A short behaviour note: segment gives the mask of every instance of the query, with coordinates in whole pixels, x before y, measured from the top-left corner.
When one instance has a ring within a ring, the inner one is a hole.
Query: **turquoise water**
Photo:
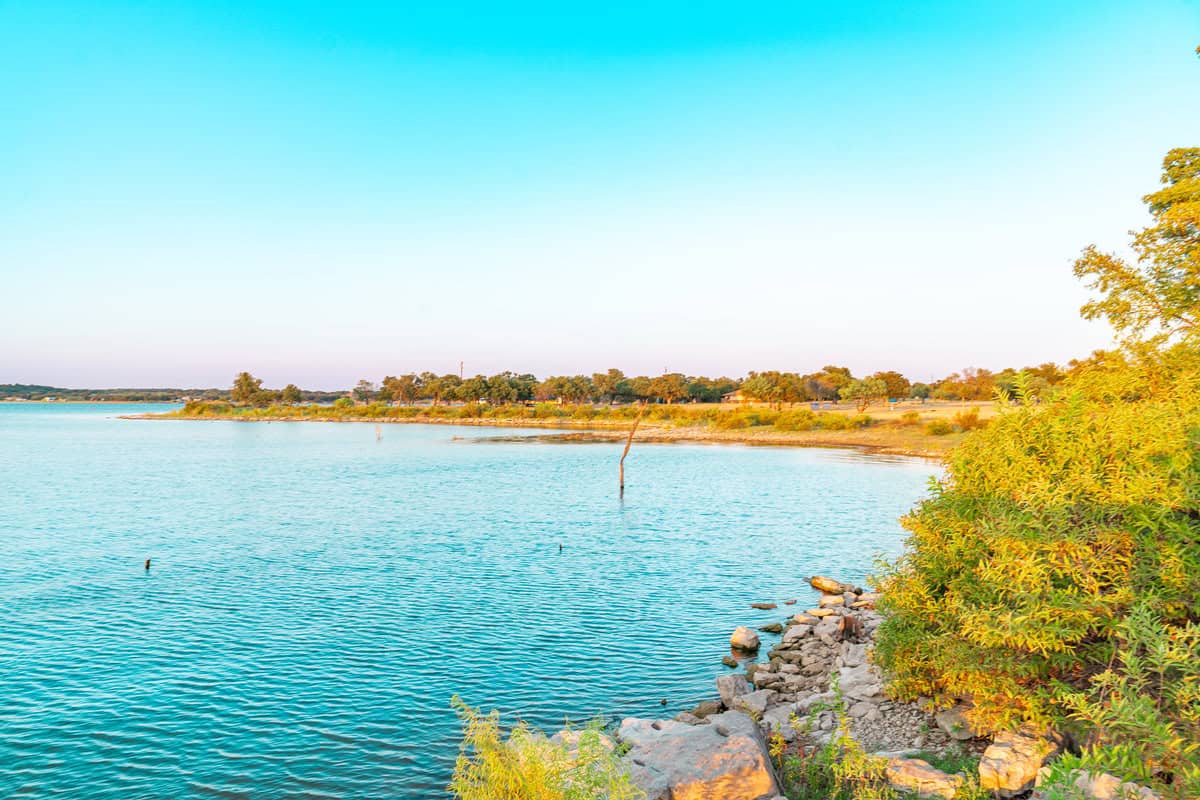
[[[907,459],[870,459],[839,450],[636,444],[627,462],[628,488],[623,504],[616,497],[618,445],[512,442],[513,430],[406,425],[384,426],[378,442],[373,425],[134,421],[115,418],[147,406],[0,404],[0,737],[0,796],[118,798],[440,798],[454,759],[457,728],[449,698],[520,714],[548,729],[571,717],[669,714],[711,696],[732,627],[781,619],[783,611],[751,611],[749,602],[811,596],[801,578],[818,571],[861,580],[876,552],[896,553],[903,533],[895,521],[923,492],[934,465]]]

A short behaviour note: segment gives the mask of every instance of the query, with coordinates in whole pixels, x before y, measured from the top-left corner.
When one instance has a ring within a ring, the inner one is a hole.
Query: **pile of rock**
[[[729,673],[716,678],[718,699],[707,701],[667,722],[626,718],[617,737],[630,747],[626,759],[637,782],[651,798],[721,797],[733,800],[757,800],[776,796],[778,788],[767,752],[767,739],[777,733],[791,743],[803,735],[807,746],[828,742],[836,726],[834,681],[847,704],[852,723],[851,734],[871,750],[945,745],[949,738],[932,727],[932,717],[919,709],[886,700],[882,678],[868,660],[868,647],[881,618],[874,608],[878,595],[819,575],[810,581],[820,594],[814,606],[777,623],[781,638],[770,650],[766,661],[747,663],[745,673]],[[738,627],[730,637],[731,653],[724,662],[733,668],[762,647],[759,635],[748,627]],[[729,765],[737,780],[727,780],[715,765]],[[775,604],[757,603],[764,611]],[[775,624],[759,628],[771,632]]]
[[[625,719],[617,736],[629,749],[624,757],[634,778],[652,800],[698,800],[718,797],[727,800],[781,800],[766,742],[775,735],[805,747],[828,743],[838,725],[832,706],[841,695],[850,723],[850,733],[866,750],[888,758],[886,774],[894,788],[924,797],[954,798],[965,777],[948,774],[913,756],[920,750],[940,752],[953,742],[984,749],[979,766],[979,785],[1001,799],[1033,794],[1031,800],[1041,800],[1035,790],[1047,761],[1060,751],[1064,742],[1051,731],[1025,726],[1017,731],[994,733],[978,726],[966,702],[945,710],[887,700],[883,678],[869,660],[869,646],[882,619],[874,607],[879,595],[820,575],[809,580],[820,594],[814,606],[758,630],[782,634],[763,662],[747,661],[745,673],[729,673],[716,678],[717,697],[669,720]],[[1079,774],[1075,784],[1085,797],[1110,800],[1127,795],[1138,800],[1158,800],[1152,791],[1104,775]],[[735,669],[761,648],[760,636],[748,627],[738,627],[731,637],[731,653],[722,661]],[[754,603],[755,609],[772,610],[775,603]]]

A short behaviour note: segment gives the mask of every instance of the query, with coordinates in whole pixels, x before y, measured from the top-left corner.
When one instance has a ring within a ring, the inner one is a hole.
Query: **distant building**
[[[723,394],[721,398],[721,402],[724,403],[741,404],[750,402],[750,397],[743,393],[742,389],[739,389]]]

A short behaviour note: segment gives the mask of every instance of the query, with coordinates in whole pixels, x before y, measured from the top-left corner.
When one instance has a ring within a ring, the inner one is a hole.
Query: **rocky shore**
[[[1068,744],[1063,736],[1026,725],[1018,731],[995,733],[975,726],[967,702],[939,711],[924,703],[901,703],[887,699],[884,677],[871,662],[870,645],[882,618],[875,608],[878,594],[819,575],[810,581],[819,594],[812,606],[757,630],[739,626],[731,635],[731,651],[724,663],[733,670],[716,678],[715,697],[671,719],[626,718],[620,724],[614,745],[624,748],[623,758],[634,780],[652,800],[778,800],[785,797],[771,758],[772,746],[806,754],[825,745],[846,725],[850,737],[882,764],[891,788],[923,797],[953,798],[969,777],[993,797],[1042,799],[1037,784],[1046,774],[1046,764]],[[1072,774],[1079,798],[1156,800],[1157,796],[1147,788],[1123,783],[1109,774]],[[951,751],[978,759],[977,775],[950,774],[915,756],[941,754]],[[760,634],[779,637],[773,645],[765,645]],[[753,607],[770,610],[779,606],[757,602]]]

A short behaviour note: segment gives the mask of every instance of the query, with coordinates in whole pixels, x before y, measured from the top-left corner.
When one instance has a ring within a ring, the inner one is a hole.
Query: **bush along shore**
[[[1071,753],[1079,744],[1068,731],[1026,724],[1014,730],[991,730],[974,718],[971,702],[962,699],[942,709],[926,697],[907,703],[890,699],[888,681],[872,660],[872,645],[883,618],[877,607],[881,595],[819,575],[810,582],[819,593],[811,607],[793,600],[752,604],[760,610],[787,609],[787,618],[757,628],[739,627],[731,634],[731,650],[722,658],[729,670],[715,678],[715,696],[670,719],[625,718],[615,729],[598,724],[561,731],[549,738],[520,724],[507,739],[501,735],[497,715],[484,716],[458,705],[467,734],[451,788],[458,798],[607,798],[611,800],[898,800],[908,796],[962,800],[1025,798],[1029,800],[1162,800],[1157,792],[1107,773],[1079,768]]]
[[[424,406],[399,406],[381,402],[357,403],[345,398],[331,405],[306,404],[259,407],[236,405],[223,401],[191,401],[178,410],[161,414],[131,415],[131,418],[282,422],[301,421],[328,422],[442,424],[495,427],[569,429],[577,432],[556,436],[561,441],[623,441],[634,420],[639,420],[636,440],[651,442],[679,441],[741,443],[783,446],[853,447],[887,454],[941,457],[969,431],[986,427],[992,407],[950,410],[932,406],[915,406],[902,413],[887,411],[881,416],[859,413],[845,406],[838,410],[741,406],[722,407],[660,404],[647,406],[566,405],[555,403],[494,406],[479,404]]]

